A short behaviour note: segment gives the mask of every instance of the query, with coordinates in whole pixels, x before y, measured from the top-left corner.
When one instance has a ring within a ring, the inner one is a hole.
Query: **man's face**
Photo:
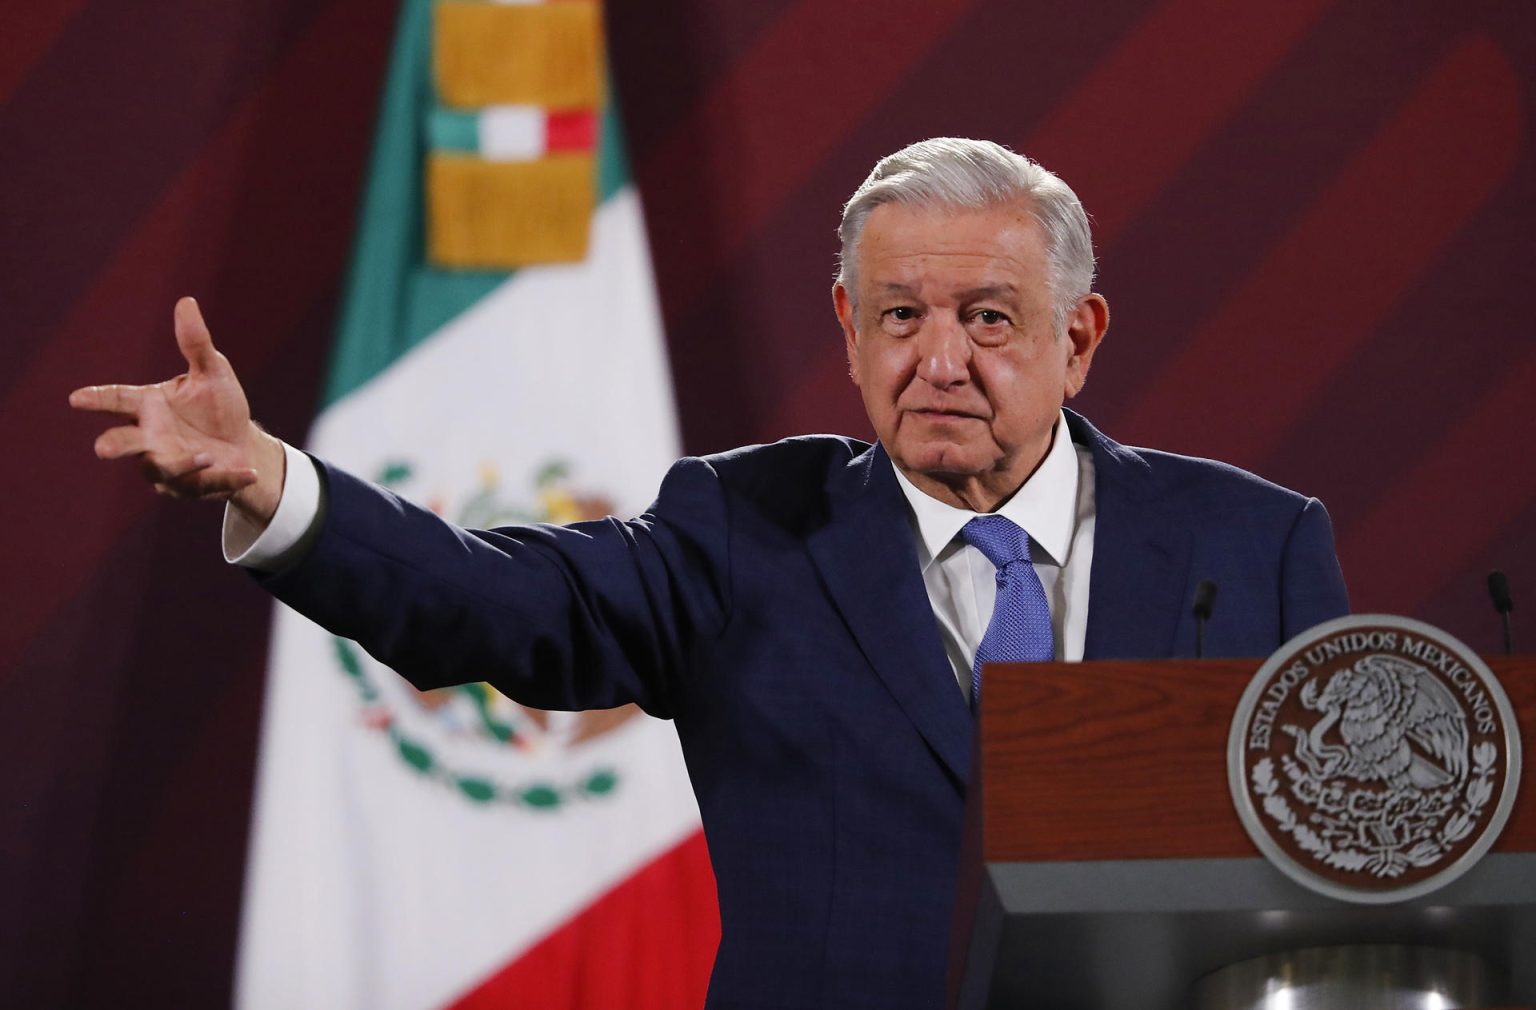
[[[845,333],[851,373],[877,435],[897,466],[924,492],[951,503],[989,512],[1014,492],[1044,458],[1063,400],[1079,392],[1109,316],[1103,298],[1089,294],[1069,314],[1066,335],[1054,333],[1043,232],[1025,203],[975,211],[883,204],[869,215],[857,249],[857,311],[843,286],[834,288],[835,305]]]

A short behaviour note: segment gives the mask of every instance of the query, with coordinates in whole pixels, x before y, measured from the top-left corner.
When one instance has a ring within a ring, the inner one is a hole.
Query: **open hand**
[[[70,405],[77,409],[109,413],[125,423],[102,432],[95,442],[96,455],[104,460],[136,456],[146,478],[160,493],[180,498],[225,499],[262,524],[271,517],[282,491],[284,455],[281,443],[252,423],[246,396],[227,358],[215,348],[195,300],[184,296],[175,306],[174,327],[177,344],[188,366],[185,373],[153,385],[103,385],[80,388],[70,394]]]

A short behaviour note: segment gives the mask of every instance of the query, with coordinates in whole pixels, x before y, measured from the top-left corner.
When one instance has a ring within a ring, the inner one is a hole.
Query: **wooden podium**
[[[1387,944],[1473,952],[1506,973],[1508,1003],[1536,1006],[1536,769],[1526,768],[1508,823],[1492,850],[1470,871],[1440,890],[1405,903],[1367,906],[1326,898],[1295,883],[1264,860],[1238,820],[1227,780],[1228,735],[1238,703],[1261,659],[1002,664],[987,668],[970,792],[950,972],[950,1007],[1044,1010],[1184,1010],[1192,982],[1220,968],[1263,955],[1321,946]],[[1536,750],[1536,657],[1486,658],[1511,700],[1528,754]]]

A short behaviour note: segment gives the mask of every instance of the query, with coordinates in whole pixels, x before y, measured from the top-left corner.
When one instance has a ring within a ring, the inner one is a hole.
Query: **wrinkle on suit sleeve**
[[[468,531],[346,472],[321,464],[329,505],[314,546],[297,566],[258,580],[279,599],[337,635],[350,638],[423,689],[484,680],[520,703],[547,709],[607,708],[633,702],[657,717],[669,717],[697,654],[718,635],[728,609],[728,542],[725,500],[712,467],[699,459],[684,459],[671,469],[652,508],[633,521],[610,518],[566,526],[536,525]]]
[[[1335,547],[1330,519],[1325,508],[1317,498],[1309,498],[1300,510],[1285,542],[1281,571],[1282,642],[1317,624],[1349,613],[1348,595]]]

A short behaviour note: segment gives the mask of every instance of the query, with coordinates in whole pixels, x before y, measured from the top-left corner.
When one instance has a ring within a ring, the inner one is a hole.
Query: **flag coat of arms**
[[[241,1008],[676,1007],[701,1004],[718,932],[712,881],[675,731],[632,708],[582,714],[528,711],[487,688],[467,669],[464,687],[420,693],[354,645],[283,609],[275,617],[236,985]],[[679,451],[668,373],[640,207],[604,78],[600,11],[593,2],[509,5],[453,0],[405,0],[391,64],[325,402],[307,448],[468,527],[639,513]]]

